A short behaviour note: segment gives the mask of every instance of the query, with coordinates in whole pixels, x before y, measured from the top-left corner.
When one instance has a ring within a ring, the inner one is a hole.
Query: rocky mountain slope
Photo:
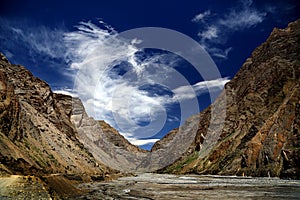
[[[271,176],[300,178],[300,72],[300,20],[289,24],[286,29],[274,29],[267,41],[257,48],[247,60],[233,79],[225,85],[225,89],[215,102],[215,103],[199,114],[200,119],[197,134],[192,144],[182,157],[174,163],[159,172],[177,173],[220,174],[232,175]],[[170,136],[175,134],[169,134],[159,142],[159,146],[167,145]],[[224,123],[218,117],[226,112],[226,117]],[[218,115],[212,115],[212,109],[218,110]],[[210,121],[214,125],[211,130]],[[158,145],[154,145],[154,152]],[[220,110],[223,106],[226,109]]]
[[[73,98],[73,111],[71,115],[71,120],[79,134],[79,139],[84,145],[95,157],[98,160],[110,167],[124,172],[130,172],[135,171],[140,159],[145,156],[146,151],[139,148],[131,144],[113,128],[104,121],[98,121],[88,116],[81,101],[77,98]]]
[[[196,121],[188,120],[179,130],[178,134],[166,145],[160,147],[155,151],[150,152],[150,151],[143,150],[131,144],[113,128],[103,121],[97,121],[88,116],[81,101],[77,98],[73,98],[73,111],[71,115],[71,120],[78,132],[79,139],[84,145],[93,155],[98,160],[111,168],[124,172],[151,172],[162,168],[172,163],[187,150],[189,144],[195,136],[195,134],[189,134],[195,130]],[[193,120],[196,117],[192,117]]]
[[[191,141],[195,138],[199,120],[198,116],[193,116],[185,122],[183,126],[177,129],[177,134],[173,135],[172,139],[168,140],[168,143],[160,146],[158,142],[156,145],[157,149],[154,151],[149,151],[143,150],[131,144],[113,128],[103,121],[97,121],[88,116],[81,101],[77,98],[73,98],[73,112],[71,115],[71,120],[78,132],[79,139],[84,145],[93,155],[98,160],[111,168],[127,173],[128,172],[151,172],[162,168],[171,164],[177,160],[183,153],[187,151]]]
[[[6,58],[1,54],[0,63],[0,169],[2,173],[9,174],[32,174],[39,175],[60,173],[58,174],[75,174],[86,180],[90,176],[98,176],[103,177],[112,171],[97,161],[78,139],[78,134],[70,119],[72,111],[72,102],[70,97],[53,93],[47,83],[35,77],[27,70],[22,66],[10,64]]]

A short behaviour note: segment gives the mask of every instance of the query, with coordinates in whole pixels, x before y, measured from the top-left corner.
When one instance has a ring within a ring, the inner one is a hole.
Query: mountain
[[[30,72],[20,65],[12,65],[1,53],[0,58],[0,176],[15,175],[27,175],[25,176],[6,178],[1,186],[5,186],[6,182],[15,183],[15,186],[11,185],[0,191],[2,196],[6,190],[12,191],[12,195],[25,193],[24,199],[28,198],[32,195],[36,196],[37,200],[40,193],[48,197],[51,192],[51,197],[75,195],[78,191],[72,185],[73,181],[80,181],[103,180],[117,173],[97,160],[80,141],[77,130],[71,121],[72,109],[72,97],[53,93],[47,83],[33,76]],[[30,190],[25,188],[24,183],[27,188],[34,187]],[[20,188],[14,191],[13,187]],[[36,194],[31,192],[36,190]],[[36,187],[41,189],[34,189]]]
[[[53,175],[60,174],[67,178],[85,181],[92,180],[101,180],[120,172],[145,172],[156,171],[166,173],[185,173],[284,177],[299,178],[299,120],[300,106],[299,81],[300,71],[299,52],[300,20],[292,23],[284,30],[274,29],[267,41],[257,48],[247,60],[233,79],[225,85],[225,89],[212,105],[199,114],[191,117],[180,127],[172,131],[154,145],[151,151],[143,150],[136,146],[131,144],[113,128],[104,121],[98,121],[88,116],[80,99],[65,95],[53,93],[47,83],[35,77],[22,66],[11,64],[1,53],[0,58],[0,170],[1,174],[10,174],[33,175],[41,177],[49,176],[46,181],[52,183],[53,188],[63,181],[65,185],[70,185],[68,180],[58,178],[53,180]],[[57,190],[63,191],[62,187]]]
[[[160,172],[185,174],[184,173],[210,174],[233,175],[262,176],[270,176],[296,178],[300,179],[300,79],[300,44],[300,20],[289,24],[286,29],[274,29],[267,40],[260,46],[255,49],[250,58],[248,58],[234,78],[225,85],[225,89],[212,105],[199,114],[197,134],[189,148],[176,162],[158,171]],[[153,147],[153,151],[169,142],[176,132],[167,135]],[[225,116],[223,121],[221,116]]]
[[[94,155],[96,159],[110,167],[117,170],[124,172],[131,172],[136,171],[136,168],[139,163],[141,158],[144,157],[147,151],[129,143],[123,136],[118,133],[119,132],[110,126],[110,125],[103,121],[98,121],[88,116],[80,99],[76,98],[73,98],[73,111],[70,117],[71,120],[79,134],[79,139],[90,152]]]

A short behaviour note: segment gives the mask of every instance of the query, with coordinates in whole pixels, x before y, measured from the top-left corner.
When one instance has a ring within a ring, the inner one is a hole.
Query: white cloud
[[[63,28],[57,29],[51,29],[47,27],[43,26],[29,26],[25,20],[20,22],[14,21],[10,21],[0,17],[0,22],[3,29],[7,31],[7,34],[11,35],[9,43],[16,43],[28,46],[26,47],[35,54],[46,55],[52,58],[64,58],[64,53],[65,49],[63,39],[63,35],[65,31]],[[7,44],[8,46],[11,44]]]
[[[234,10],[227,15],[224,19],[220,19],[219,21],[219,25],[222,26],[226,27],[226,28],[231,30],[236,31],[249,28],[258,24],[262,22],[264,19],[266,15],[266,13],[264,12],[260,12],[254,9],[244,9],[246,10],[236,11]]]
[[[209,91],[207,90],[217,90],[221,91],[226,83],[231,80],[227,77],[224,78],[216,79],[215,80],[203,81],[197,83],[191,86],[187,85],[179,87],[174,90],[175,95],[174,98],[183,100],[195,98],[200,95]]]
[[[8,59],[9,60],[13,58],[14,56],[14,54],[7,50],[4,50],[3,52],[4,54]]]
[[[128,141],[135,145],[140,146],[149,144],[153,144],[159,140],[160,139],[141,139],[131,138],[127,138],[130,140]]]
[[[205,81],[199,82],[193,85],[193,87],[197,93],[201,92],[200,93],[204,92],[203,89],[204,91],[207,87],[209,89],[214,88],[218,88],[223,89],[223,87],[229,80],[227,76],[226,78],[222,78],[208,81]]]
[[[78,95],[71,89],[67,88],[64,88],[56,90],[53,91],[54,93],[68,95],[74,97],[78,97]]]
[[[150,84],[161,77],[155,72],[159,70],[163,74],[167,72],[167,67],[159,64],[155,63],[157,59],[162,59],[162,56],[157,56],[146,60],[142,63],[138,63],[134,55],[138,50],[131,44],[117,37],[117,33],[109,27],[102,29],[89,22],[87,23],[81,23],[78,27],[78,31],[65,34],[65,39],[68,50],[68,58],[72,61],[71,68],[77,70],[76,81],[74,89],[81,99],[82,99],[88,113],[98,119],[103,119],[123,132],[135,132],[139,127],[137,123],[158,118],[164,108],[160,101],[154,97],[149,96],[146,91],[139,89],[139,85]],[[114,66],[122,63],[125,62],[128,67],[128,71],[122,75],[118,75],[114,70]],[[135,43],[140,41],[136,40],[131,42]]]
[[[227,59],[228,57],[229,52],[234,48],[230,47],[226,48],[228,49],[222,50],[224,49],[215,48],[211,47],[213,48],[210,48],[210,51],[213,56],[219,58],[223,59]]]
[[[65,84],[71,87],[72,81],[70,77],[72,73],[67,67],[65,61],[65,55],[66,49],[63,36],[66,31],[63,25],[57,28],[52,28],[41,25],[34,25],[25,19],[14,20],[0,17],[0,39],[1,47],[6,49],[1,49],[12,63],[21,64],[31,69],[38,76],[44,73],[42,70],[35,70],[38,68],[44,68],[48,70],[55,71],[66,76],[65,80],[58,80],[56,81],[49,79],[54,82],[48,84],[57,85]],[[44,79],[51,77],[50,73],[48,77],[43,77]]]
[[[218,36],[219,29],[217,27],[213,26],[209,26],[205,31],[201,32],[198,33],[198,36],[201,37],[202,40],[210,40],[214,38],[217,38]]]
[[[203,20],[211,14],[210,10],[208,10],[202,13],[200,13],[193,18],[192,21],[195,22],[203,22],[205,21]]]
[[[31,33],[25,33],[22,35],[25,41],[30,45],[31,45],[31,48],[36,50],[38,52],[36,53],[44,54],[51,57],[52,58],[63,58],[64,56],[64,51],[65,49],[63,45],[63,37],[64,31],[60,30],[52,30],[46,27],[43,26],[38,29],[34,29]]]
[[[253,6],[252,0],[239,2],[235,7],[226,12],[222,15],[215,15],[208,10],[195,16],[192,20],[194,22],[200,22],[201,28],[202,29],[198,34],[200,41],[201,45],[209,52],[214,56],[223,59],[227,59],[229,53],[232,49],[232,47],[218,48],[215,46],[220,45],[224,45],[229,37],[236,31],[243,31],[247,29],[251,28],[263,22],[265,18],[267,13],[258,9]],[[203,21],[204,17],[208,16],[209,14],[210,16],[209,20]]]
[[[228,78],[201,82],[191,86],[190,87],[188,81],[173,68],[176,64],[178,58],[169,53],[159,54],[155,54],[150,57],[140,58],[136,55],[142,51],[136,48],[133,44],[142,42],[137,39],[131,41],[127,41],[119,37],[117,32],[110,27],[106,26],[101,28],[89,22],[86,23],[81,23],[78,27],[78,31],[66,33],[65,38],[67,50],[67,57],[71,62],[71,68],[78,71],[74,88],[74,90],[82,100],[88,113],[97,119],[103,119],[116,128],[128,139],[141,144],[140,138],[148,138],[158,133],[164,126],[167,120],[167,107],[175,103],[196,98],[195,94],[200,95],[206,92],[210,89],[216,89],[221,90]],[[151,86],[156,84],[162,86],[175,96],[171,96],[163,93],[151,93]],[[117,66],[122,66],[122,73],[120,74]],[[140,89],[143,85],[147,89]],[[146,126],[142,125],[145,122]]]

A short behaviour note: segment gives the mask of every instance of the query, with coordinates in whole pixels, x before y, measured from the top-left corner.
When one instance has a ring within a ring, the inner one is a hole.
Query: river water
[[[295,199],[300,199],[300,180],[285,180],[277,178],[255,178],[247,177],[225,176],[210,176],[188,175],[177,175],[161,174],[143,173],[136,176],[128,177],[123,177],[113,181],[108,182],[88,183],[82,184],[77,187],[91,192],[80,197],[76,197],[76,199],[158,199],[166,199],[170,200],[177,199],[240,199],[284,199],[288,200]]]

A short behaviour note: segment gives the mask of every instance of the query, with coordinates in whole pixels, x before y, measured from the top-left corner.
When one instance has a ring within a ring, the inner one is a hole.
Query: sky
[[[160,1],[156,0],[148,1],[129,0],[125,1],[112,0],[108,1],[71,1],[3,0],[0,9],[0,50],[12,63],[23,65],[35,75],[48,82],[53,91],[72,95],[81,99],[89,115],[97,119],[106,121],[116,128],[132,143],[148,149],[159,139],[171,130],[181,125],[190,116],[199,112],[211,104],[226,84],[237,72],[254,49],[267,39],[274,27],[283,28],[290,22],[299,18],[299,3],[295,0],[268,0],[264,1],[246,0],[207,1],[197,0]],[[154,38],[157,43],[152,42],[146,45],[147,38]],[[130,34],[135,37],[126,38]]]

